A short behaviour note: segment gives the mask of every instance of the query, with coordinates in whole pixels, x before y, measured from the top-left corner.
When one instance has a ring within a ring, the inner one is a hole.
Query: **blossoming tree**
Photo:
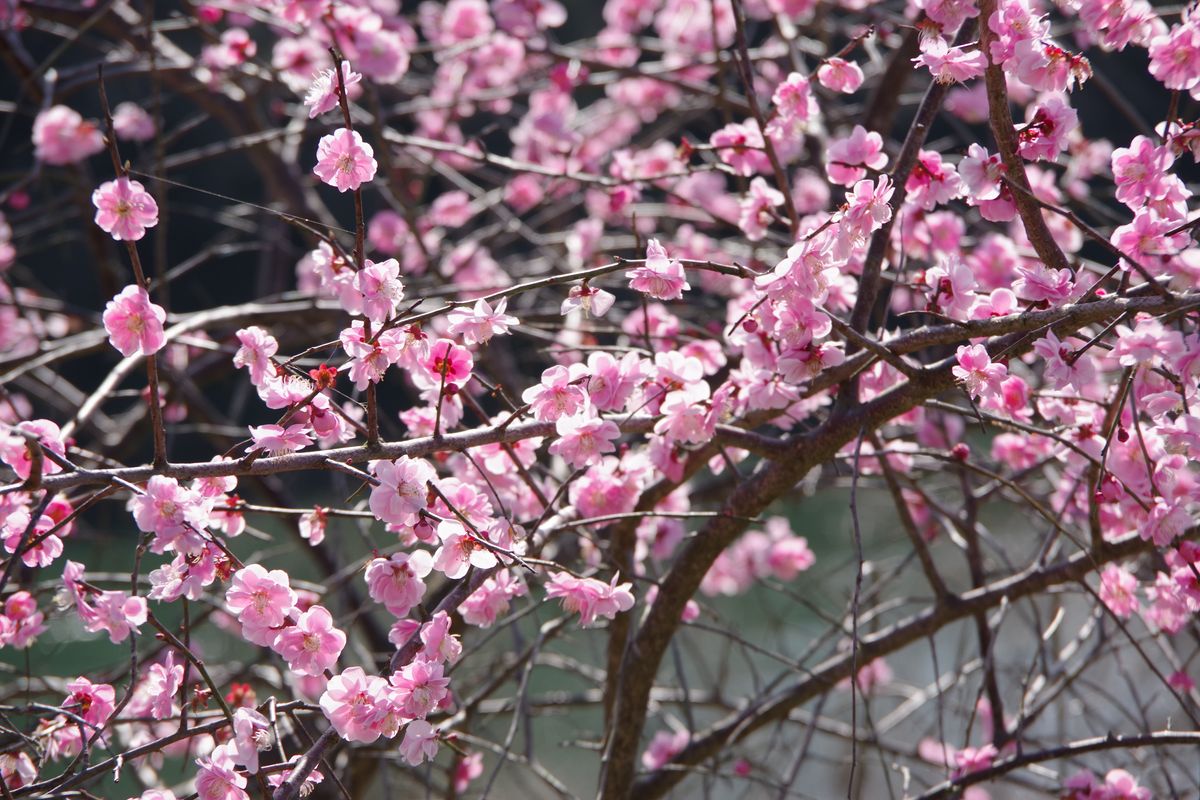
[[[0,660],[0,786],[4,797],[174,798],[484,796],[1044,797],[1089,800],[1197,795],[1200,696],[1194,684],[1199,599],[1200,261],[1190,179],[1200,154],[1200,10],[1136,0],[613,0],[601,5],[550,0],[225,0],[204,4],[7,0],[0,8],[6,88],[0,197]]]

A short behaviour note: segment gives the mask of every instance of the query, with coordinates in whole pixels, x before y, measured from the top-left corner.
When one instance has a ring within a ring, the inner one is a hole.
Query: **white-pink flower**
[[[642,265],[625,273],[626,278],[630,278],[630,288],[660,300],[674,300],[682,298],[682,292],[691,288],[686,278],[683,266],[679,261],[668,258],[667,252],[657,239],[651,239],[648,244],[646,259]]]
[[[370,596],[377,602],[381,603],[396,617],[405,617],[410,610],[420,603],[426,588],[423,580],[432,570],[432,556],[425,550],[415,550],[411,553],[394,553],[388,558],[375,558],[367,565],[365,576]]]
[[[425,508],[429,492],[428,483],[436,478],[436,471],[427,461],[402,456],[393,461],[374,461],[370,466],[379,483],[372,488],[369,500],[369,507],[377,519],[390,524],[407,525],[414,523],[420,511]]]
[[[434,555],[433,568],[445,574],[447,578],[456,579],[466,574],[469,568],[473,566],[482,569],[488,569],[497,565],[498,561],[493,552],[474,534],[467,531],[460,522],[452,520],[443,520],[437,526],[437,534],[441,541],[441,545]]]
[[[333,68],[328,68],[315,75],[304,99],[304,105],[309,107],[309,118],[312,119],[338,106],[339,102],[339,80]],[[362,90],[358,85],[363,75],[353,71],[348,61],[340,61],[342,79],[349,97],[355,94],[355,89]]]
[[[547,598],[561,598],[562,606],[565,611],[580,613],[580,626],[587,627],[593,625],[597,617],[612,619],[617,613],[627,611],[634,605],[634,598],[630,590],[632,583],[617,584],[618,576],[614,576],[610,585],[592,578],[579,578],[564,572],[560,572],[552,575],[546,587]]]
[[[454,309],[448,316],[448,332],[453,335],[462,336],[464,342],[469,345],[484,343],[494,336],[508,334],[509,327],[520,323],[517,318],[506,313],[507,298],[502,298],[494,308],[483,298],[477,300],[472,309]]]

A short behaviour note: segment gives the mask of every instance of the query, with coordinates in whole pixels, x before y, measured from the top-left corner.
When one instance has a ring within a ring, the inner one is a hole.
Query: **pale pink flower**
[[[275,369],[271,359],[278,351],[278,343],[270,333],[257,326],[237,330],[236,335],[241,345],[233,357],[234,367],[247,368],[250,373],[252,385],[260,386],[266,377],[275,375]]]
[[[375,324],[382,324],[393,315],[404,297],[404,287],[399,278],[399,262],[393,258],[377,263],[367,258],[363,269],[356,273],[353,285],[362,299],[346,309],[354,314],[360,312]]]
[[[146,141],[153,138],[156,132],[154,120],[149,113],[138,104],[131,102],[122,102],[113,111],[113,127],[118,138],[134,141]]]
[[[109,342],[127,358],[136,354],[147,356],[154,354],[164,346],[166,342],[163,326],[166,316],[164,309],[151,302],[146,290],[135,285],[129,285],[108,302],[103,313],[103,323],[108,334]]]
[[[85,629],[91,632],[106,630],[112,643],[120,643],[147,621],[148,607],[145,598],[133,596],[117,591],[104,591],[92,598],[89,611],[85,613],[81,606],[80,612],[85,624]]]
[[[558,365],[544,371],[538,384],[522,392],[522,401],[530,405],[534,417],[540,422],[553,422],[562,417],[577,413],[586,403],[585,393],[576,383],[580,376],[577,371]]]
[[[432,570],[432,556],[425,550],[415,550],[411,553],[394,553],[388,558],[376,558],[369,562],[365,571],[365,578],[371,598],[384,605],[388,611],[398,617],[403,617],[420,603],[426,588],[423,580]]]
[[[233,742],[215,747],[209,757],[196,759],[196,763],[199,768],[195,781],[195,786],[199,800],[249,800],[249,795],[245,790],[247,778],[236,771],[233,755]]]
[[[305,778],[299,789],[298,793],[301,798],[308,797],[324,779],[323,773],[318,769],[313,769]],[[293,769],[285,769],[278,772],[274,772],[267,776],[267,782],[271,787],[276,788],[286,782],[293,773]],[[297,754],[292,757],[288,763],[296,763],[302,755]]]
[[[408,724],[405,734],[400,746],[400,752],[407,763],[412,766],[416,766],[436,756],[438,748],[437,742],[438,733],[429,722],[422,720],[414,720]]]
[[[564,611],[579,613],[581,627],[589,627],[595,623],[597,617],[612,619],[620,612],[628,611],[634,605],[634,598],[630,590],[632,583],[617,584],[618,576],[614,576],[610,585],[592,578],[579,578],[564,572],[559,572],[550,577],[546,587],[547,598],[561,598]]]
[[[550,445],[549,452],[562,457],[571,467],[576,469],[590,466],[598,462],[602,454],[616,451],[614,443],[621,435],[618,426],[610,420],[600,418],[591,407],[586,405],[579,414],[558,417],[555,424],[557,433],[559,438]]]
[[[276,637],[272,646],[288,663],[291,670],[303,675],[320,675],[335,664],[346,643],[346,634],[334,627],[330,612],[322,606],[314,605],[300,615],[295,625],[284,628]]]
[[[863,72],[857,64],[838,57],[830,57],[817,69],[817,77],[822,86],[833,91],[849,94],[856,92],[860,87],[864,79]]]
[[[377,519],[394,525],[409,525],[414,523],[420,511],[425,508],[429,492],[428,483],[436,478],[436,471],[427,461],[403,456],[393,461],[375,461],[370,468],[380,483],[372,488],[369,503],[370,509]]]
[[[358,132],[343,128],[322,138],[318,144],[317,162],[313,172],[325,183],[336,188],[341,192],[359,189],[362,184],[373,180],[377,169],[377,163],[373,156],[373,150],[370,145],[365,143]]]
[[[1100,574],[1099,598],[1113,614],[1122,619],[1126,619],[1139,610],[1138,593],[1139,583],[1134,575],[1119,565],[1109,563]]]
[[[172,548],[185,553],[193,552],[203,545],[203,539],[199,532],[207,522],[207,511],[199,494],[193,490],[180,486],[176,479],[155,475],[149,479],[142,494],[135,495],[130,501],[130,506],[139,530],[157,534],[151,545],[152,552],[159,553]]]
[[[15,752],[6,752],[0,755],[0,781],[6,789],[10,791],[22,788],[32,784],[37,778],[37,767],[27,753],[22,750]]]
[[[66,449],[59,426],[49,419],[34,419],[20,422],[13,426],[9,434],[0,434],[0,461],[10,466],[20,479],[25,480],[30,477],[32,470],[32,455],[26,434],[31,435],[43,450],[65,457]],[[42,467],[42,476],[60,473],[63,468],[50,458],[45,457],[43,452]]]
[[[767,183],[762,177],[756,176],[751,182],[748,193],[739,205],[739,225],[749,241],[761,241],[765,236],[768,228],[775,216],[773,209],[783,205],[785,199],[782,193]]]
[[[953,368],[953,374],[961,382],[968,393],[977,398],[985,394],[991,394],[1000,392],[1000,384],[1007,375],[1007,368],[1002,364],[997,364],[992,362],[985,346],[981,345],[961,345],[957,350],[958,365]]]
[[[651,239],[647,247],[647,257],[642,265],[625,273],[626,277],[631,279],[630,288],[660,300],[676,300],[681,298],[683,292],[691,288],[687,281],[682,264],[678,260],[669,259],[666,250],[657,239]]]
[[[565,315],[576,309],[582,309],[585,315],[602,316],[611,308],[615,301],[615,295],[602,289],[585,284],[581,284],[570,289],[566,300],[561,304],[560,313]]]
[[[34,122],[32,135],[36,158],[48,164],[61,165],[80,162],[104,149],[103,137],[93,122],[84,120],[78,112],[64,105],[55,105],[39,113]]]
[[[156,202],[140,182],[121,177],[113,181],[105,182],[92,193],[92,203],[96,207],[95,222],[103,231],[110,233],[116,241],[137,241],[144,237],[146,228],[157,226],[158,208]]]
[[[483,768],[482,752],[473,752],[459,760],[455,770],[453,781],[454,789],[460,795],[466,792],[471,782],[482,774]]]
[[[71,711],[93,726],[102,727],[115,710],[115,689],[109,684],[94,684],[86,678],[79,677],[65,685],[68,695],[62,705],[64,710]]]
[[[150,713],[153,718],[160,720],[172,715],[174,710],[173,701],[182,684],[184,672],[183,664],[175,664],[173,651],[168,650],[163,662],[152,664],[149,668],[144,687],[150,699]]]
[[[1149,43],[1150,64],[1148,71],[1168,89],[1190,91],[1200,84],[1200,23],[1195,19],[1185,19],[1182,23],[1175,26],[1168,32],[1155,36]]]
[[[463,308],[452,310],[448,316],[448,332],[453,335],[462,336],[464,342],[469,345],[485,343],[494,336],[508,334],[510,326],[520,323],[517,318],[506,313],[507,298],[502,298],[494,309],[485,299],[480,298],[470,310]]]
[[[1157,145],[1148,137],[1139,135],[1134,138],[1128,148],[1115,148],[1111,156],[1112,174],[1117,187],[1116,198],[1130,208],[1136,210],[1150,201],[1164,199],[1169,192],[1168,172],[1175,159],[1170,147]]]
[[[241,707],[235,710],[233,716],[233,738],[230,743],[233,747],[230,754],[235,763],[244,766],[251,775],[259,770],[259,752],[271,748],[273,738],[270,729],[270,722],[263,715],[253,708]]]
[[[259,449],[271,455],[276,455],[294,452],[312,444],[312,436],[307,432],[305,424],[296,423],[289,425],[285,428],[279,425],[273,424],[258,426],[248,426],[253,442],[245,449],[248,453]]]
[[[390,702],[387,696],[388,684],[382,677],[367,675],[361,667],[351,667],[330,679],[319,703],[327,718],[340,735],[349,741],[368,743],[375,741],[383,732],[381,723],[386,716]]]
[[[685,730],[673,731],[663,730],[656,733],[647,749],[643,752],[641,760],[644,767],[649,770],[658,770],[669,762],[685,748],[690,741],[690,733]]]
[[[962,47],[950,47],[946,41],[940,37],[922,38],[921,47],[921,55],[913,59],[914,63],[928,68],[936,82],[946,84],[958,82],[963,83],[983,74],[986,64],[985,56],[980,50],[967,51]]]
[[[462,644],[458,637],[450,633],[452,618],[444,611],[439,611],[433,615],[432,619],[421,626],[420,631],[420,638],[423,644],[420,657],[426,660],[434,660],[454,664],[460,657],[462,653]]]
[[[444,675],[442,663],[418,658],[403,667],[391,676],[390,682],[397,690],[397,702],[401,705],[404,715],[414,718],[423,718],[437,708],[448,695],[450,679]]]
[[[508,571],[500,570],[487,580],[463,602],[459,609],[465,623],[483,628],[490,627],[500,615],[507,612],[512,598],[526,596],[527,588],[523,581],[512,577]]]
[[[771,169],[770,161],[765,152],[765,145],[762,133],[753,119],[743,123],[731,123],[716,131],[710,137],[709,142],[720,160],[730,166],[739,176],[748,177],[756,173],[765,173]]]
[[[304,105],[309,107],[309,120],[319,115],[335,108],[339,105],[339,81],[333,68],[328,68],[315,75],[304,99]],[[341,61],[341,74],[348,96],[352,99],[355,94],[362,90],[358,85],[363,75],[353,71],[348,61]]]
[[[861,125],[856,125],[849,136],[832,140],[827,148],[826,172],[831,181],[848,187],[866,177],[866,169],[881,170],[887,165],[889,159],[883,148],[883,141],[879,133],[873,131],[869,132]]]
[[[300,517],[298,525],[301,537],[307,540],[314,546],[318,545],[324,540],[328,518],[327,509],[317,506],[311,511],[307,512]]]
[[[226,610],[241,622],[243,636],[254,643],[268,646],[275,640],[275,630],[284,624],[296,605],[297,595],[290,587],[288,575],[282,570],[267,570],[259,564],[253,564],[239,570],[234,574],[230,588],[225,592]]]
[[[491,549],[476,535],[467,531],[461,523],[453,520],[442,520],[437,527],[437,534],[441,541],[441,545],[434,555],[433,568],[445,574],[447,578],[456,579],[465,575],[470,567],[489,569],[497,565],[498,561]]]
[[[1162,547],[1169,546],[1193,524],[1185,503],[1169,503],[1161,497],[1155,497],[1150,513],[1137,529],[1142,540],[1152,540],[1156,546]]]

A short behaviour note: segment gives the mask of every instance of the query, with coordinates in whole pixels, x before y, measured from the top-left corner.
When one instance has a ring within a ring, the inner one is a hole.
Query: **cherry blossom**
[[[108,302],[103,313],[103,321],[110,344],[127,357],[137,354],[149,357],[166,345],[163,324],[167,316],[163,308],[151,302],[147,290],[131,284]]]
[[[92,202],[96,209],[95,222],[103,230],[109,233],[118,241],[137,241],[144,237],[146,228],[154,227],[158,222],[158,205],[140,182],[119,176],[116,180],[106,182],[93,192]]]
[[[581,627],[591,627],[598,617],[612,619],[617,613],[630,610],[635,602],[630,590],[632,583],[618,584],[616,575],[610,584],[590,578],[579,578],[566,573],[559,572],[552,575],[546,586],[547,599],[561,598],[563,610],[579,614]]]
[[[313,172],[325,183],[336,188],[341,192],[358,189],[364,184],[374,179],[377,168],[377,163],[373,156],[373,150],[370,145],[365,143],[359,133],[343,127],[333,134],[323,136],[318,145],[317,162]]]
[[[271,647],[282,656],[292,670],[304,675],[320,675],[335,664],[346,643],[346,634],[333,626],[332,617],[329,611],[320,605],[314,605],[302,613],[294,625],[285,627],[276,637]]]

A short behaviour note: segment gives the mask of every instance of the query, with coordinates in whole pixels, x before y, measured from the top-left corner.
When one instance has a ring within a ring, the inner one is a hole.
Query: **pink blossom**
[[[1148,71],[1168,89],[1190,91],[1200,84],[1200,26],[1195,19],[1185,18],[1181,23],[1173,27],[1169,32],[1155,36],[1149,43],[1150,64]]]
[[[1075,288],[1072,275],[1068,269],[1055,270],[1047,266],[1040,260],[1029,266],[1020,266],[1017,270],[1021,277],[1013,283],[1012,290],[1022,299],[1030,302],[1057,305],[1067,300]]]
[[[1139,536],[1144,540],[1152,540],[1156,546],[1165,547],[1170,545],[1192,525],[1192,519],[1184,503],[1169,503],[1161,497],[1155,497],[1149,515],[1138,527]]]
[[[401,706],[405,715],[414,718],[423,718],[436,709],[449,693],[448,685],[451,680],[443,675],[443,666],[440,662],[415,659],[390,677],[390,683],[397,689],[397,701]]]
[[[402,618],[420,603],[426,588],[423,580],[433,569],[432,556],[424,550],[415,550],[410,553],[394,553],[388,558],[376,558],[368,563],[365,573],[365,578],[371,598],[385,606],[389,612]]]
[[[103,726],[115,710],[115,689],[109,684],[94,684],[85,677],[79,677],[65,685],[68,695],[63,704],[64,710],[70,710],[91,725],[98,727]]]
[[[55,105],[39,113],[34,122],[32,135],[36,158],[50,165],[62,165],[80,162],[104,149],[103,137],[94,123],[84,120],[78,112],[64,105]]]
[[[489,628],[500,615],[506,613],[512,598],[526,596],[527,589],[523,581],[512,577],[508,571],[500,570],[487,580],[463,602],[459,609],[465,623],[483,628]]]
[[[303,798],[309,796],[324,779],[323,773],[318,769],[313,769],[305,778],[299,789],[299,796]],[[278,772],[274,772],[267,776],[267,781],[270,786],[277,788],[289,779],[294,770],[290,769],[285,769]],[[292,757],[288,763],[296,763],[302,755],[297,754]]]
[[[321,138],[318,146],[317,161],[314,172],[322,181],[331,186],[335,186],[341,193],[350,190],[358,190],[363,183],[371,181],[374,177],[377,169],[377,163],[373,156],[373,150],[370,145],[365,143],[357,131],[344,128]]]
[[[28,479],[32,472],[33,459],[28,436],[36,441],[43,450],[41,470],[43,476],[62,472],[62,467],[52,459],[45,456],[45,451],[65,457],[67,449],[59,426],[51,420],[45,419],[21,421],[11,428],[9,433],[0,435],[0,461],[11,467],[21,481]]]
[[[278,455],[293,452],[312,444],[312,438],[306,429],[306,425],[297,423],[289,425],[285,428],[279,425],[271,424],[249,427],[253,443],[246,448],[246,452],[263,451],[271,455]]]
[[[817,69],[817,77],[822,86],[833,91],[849,94],[856,92],[863,82],[864,76],[860,67],[856,64],[837,57],[830,57]]]
[[[414,720],[407,725],[404,737],[400,745],[400,752],[407,763],[412,766],[417,766],[427,759],[435,758],[438,748],[437,741],[438,733],[429,722],[422,720]]]
[[[80,611],[85,623],[85,629],[91,632],[102,630],[107,631],[112,642],[117,643],[123,641],[147,621],[148,609],[145,598],[127,595],[118,591],[104,591],[95,597],[89,606],[81,607]],[[84,608],[90,609],[85,613]]]
[[[155,122],[149,113],[138,104],[131,102],[122,102],[113,111],[113,127],[118,138],[141,142],[154,138],[156,131]]]
[[[420,638],[423,644],[420,657],[425,659],[453,663],[459,659],[462,653],[462,646],[458,637],[450,633],[452,621],[449,615],[444,611],[439,611],[434,614],[431,620],[423,624],[420,629]]]
[[[1149,201],[1165,199],[1169,190],[1168,171],[1175,159],[1169,147],[1156,145],[1149,137],[1139,135],[1135,137],[1128,148],[1115,148],[1111,156],[1112,174],[1117,187],[1116,198],[1130,208],[1135,210],[1142,207]]]
[[[757,173],[767,173],[771,167],[769,159],[766,154],[763,136],[755,121],[751,120],[744,123],[731,123],[718,130],[711,135],[709,142],[719,158],[741,176],[748,177]]]
[[[274,642],[275,630],[284,624],[296,605],[297,595],[290,587],[288,575],[282,570],[267,570],[259,564],[253,564],[239,570],[234,574],[230,588],[225,592],[226,609],[240,621],[243,635],[249,641],[266,646]]]
[[[1020,156],[1032,160],[1039,159],[1054,160],[1059,153],[1067,149],[1068,145],[1067,136],[1078,126],[1078,116],[1063,94],[1050,94],[1043,97],[1036,106],[1032,105],[1027,109],[1027,124],[1018,133]]]
[[[482,752],[473,752],[459,760],[455,769],[453,781],[454,790],[459,794],[465,793],[469,787],[470,783],[481,775],[483,770],[483,763]]]
[[[568,298],[561,304],[560,313],[565,315],[576,309],[582,309],[585,315],[601,317],[611,308],[615,301],[615,295],[602,289],[585,284],[572,287],[569,291]]]
[[[560,456],[575,469],[590,466],[598,462],[602,454],[615,451],[614,441],[621,436],[618,426],[610,420],[600,418],[590,406],[585,406],[580,413],[568,416],[560,416],[555,423],[557,433],[559,438],[550,445],[549,453]]]
[[[324,540],[328,517],[327,509],[316,505],[314,509],[301,515],[298,525],[301,537],[307,540],[313,546],[319,545]]]
[[[690,741],[690,733],[685,730],[673,731],[664,730],[656,733],[647,749],[643,752],[641,760],[643,766],[649,770],[658,770],[668,763],[686,747]]]
[[[255,709],[243,707],[235,710],[233,716],[233,738],[230,743],[233,747],[230,753],[234,763],[243,765],[251,775],[259,771],[259,752],[271,748],[272,740],[269,721]]]
[[[634,605],[634,598],[630,590],[632,583],[618,584],[619,576],[614,576],[610,584],[591,578],[579,578],[564,572],[556,572],[549,580],[546,587],[547,598],[561,598],[563,610],[580,614],[581,627],[591,627],[599,616],[612,620],[619,612],[628,611]]]
[[[335,664],[346,643],[346,634],[334,627],[330,612],[322,606],[314,605],[302,613],[294,625],[286,627],[276,636],[272,648],[282,656],[292,670],[303,675],[320,675]]]
[[[369,503],[370,509],[377,519],[394,525],[408,525],[414,523],[419,512],[425,508],[429,492],[428,483],[437,477],[434,469],[427,461],[402,456],[394,461],[376,461],[371,464],[371,468],[379,483],[372,488]]]
[[[508,335],[509,327],[520,323],[517,318],[506,313],[507,298],[502,298],[494,308],[483,298],[477,300],[472,310],[454,309],[448,316],[448,332],[454,335],[462,336],[465,343],[469,345],[485,343],[497,335]]]
[[[522,392],[522,401],[530,405],[533,415],[538,421],[553,422],[564,416],[575,414],[584,406],[586,399],[584,392],[576,383],[579,378],[578,370],[572,370],[562,366],[555,366],[543,371],[540,383]]]
[[[135,285],[129,285],[108,302],[103,313],[103,321],[110,343],[124,356],[129,357],[138,354],[149,356],[161,349],[166,343],[163,326],[166,316],[164,309],[152,303],[146,290]]]
[[[330,679],[319,703],[327,718],[340,735],[349,741],[368,743],[374,742],[383,732],[384,723],[390,711],[390,701],[387,696],[388,681],[378,676],[368,676],[361,667],[351,667]]]
[[[982,395],[999,392],[1001,382],[1007,375],[1007,368],[1002,364],[993,363],[984,345],[961,345],[957,350],[958,365],[952,369],[953,373],[971,395],[978,398]]]
[[[27,591],[22,590],[14,593],[5,600],[3,607],[3,617],[0,617],[0,646],[9,646],[19,649],[24,649],[30,646],[38,636],[46,630],[44,614],[38,610],[34,597]]]
[[[920,150],[917,161],[905,184],[908,201],[926,210],[933,210],[937,205],[941,205],[965,194],[963,182],[953,167],[942,162],[941,155],[934,151]]]
[[[469,380],[474,364],[470,351],[448,339],[443,338],[437,340],[430,346],[428,356],[420,363],[434,380],[461,388]]]
[[[14,752],[6,752],[0,755],[0,782],[9,791],[19,789],[33,784],[38,774],[37,768],[28,754],[22,750]]]
[[[143,685],[150,700],[150,713],[153,718],[160,720],[173,715],[173,701],[182,684],[184,672],[183,664],[175,664],[173,651],[168,651],[163,661],[149,666],[147,677]]]
[[[827,149],[826,173],[831,181],[847,187],[866,177],[866,169],[881,170],[887,165],[889,158],[883,151],[883,142],[879,132],[868,132],[862,125],[856,125],[849,136],[832,140]]]
[[[249,800],[249,796],[245,789],[248,779],[236,771],[233,756],[233,743],[228,743],[214,748],[209,757],[196,759],[196,763],[199,768],[196,776],[195,785],[199,800]]]
[[[372,322],[378,325],[387,321],[396,311],[404,296],[404,287],[399,278],[399,264],[395,258],[377,262],[367,259],[363,268],[354,276],[354,286],[361,298],[360,303],[357,299],[347,310],[355,313],[360,312]]]
[[[447,578],[453,579],[462,578],[472,566],[481,569],[490,569],[498,564],[497,558],[485,543],[476,535],[468,532],[461,523],[453,520],[444,520],[437,525],[437,534],[441,541],[441,545],[434,555],[433,568],[445,574]]]
[[[922,54],[913,60],[917,65],[928,67],[936,82],[945,84],[962,83],[982,75],[986,66],[986,61],[982,52],[978,50],[968,52],[962,47],[950,47],[945,40],[939,37],[922,38],[921,46]]]
[[[236,335],[241,345],[234,355],[233,362],[235,367],[249,369],[252,384],[259,387],[268,376],[274,376],[275,369],[271,359],[278,351],[278,342],[265,330],[256,326],[237,330]]]
[[[682,292],[691,288],[686,279],[683,266],[679,261],[668,258],[665,248],[655,239],[650,239],[647,249],[647,257],[642,265],[625,273],[626,277],[630,278],[630,288],[660,300],[676,300],[682,298]]]
[[[740,203],[740,214],[738,224],[750,241],[761,241],[765,236],[768,228],[775,216],[772,210],[784,204],[784,195],[776,189],[772,187],[761,177],[755,177],[751,182],[748,194]]]
[[[1119,565],[1109,563],[1101,573],[1099,593],[1100,599],[1113,614],[1122,619],[1127,619],[1139,609],[1137,595],[1139,584],[1134,575]]]
[[[147,483],[142,494],[136,495],[129,501],[139,530],[157,534],[151,545],[152,552],[161,553],[170,548],[189,553],[202,547],[203,540],[199,532],[207,523],[207,512],[198,493],[191,489],[181,487],[176,479],[155,475]]]
[[[338,77],[333,68],[328,68],[315,75],[304,99],[304,105],[309,107],[309,120],[322,114],[335,108],[339,105],[340,90]],[[353,89],[362,90],[358,85],[363,75],[353,71],[348,61],[340,61],[340,71],[347,93],[352,96],[356,93]]]
[[[144,237],[146,228],[157,226],[158,208],[156,202],[140,182],[121,177],[113,181],[106,182],[93,192],[92,203],[96,207],[95,222],[103,231],[110,233],[116,241],[137,241]]]

